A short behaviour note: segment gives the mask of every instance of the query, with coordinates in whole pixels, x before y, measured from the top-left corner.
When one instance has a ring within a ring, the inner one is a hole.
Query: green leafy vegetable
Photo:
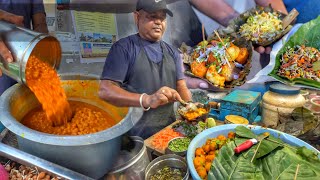
[[[316,154],[312,151],[311,151],[305,147],[299,147],[297,150],[297,154],[301,155],[301,156],[307,160],[313,161],[317,161],[319,162],[318,154]]]
[[[260,145],[258,149],[258,151],[255,157],[255,159],[259,158],[268,154],[283,144],[285,143],[281,141],[281,140],[270,135],[269,136],[269,137],[263,140]],[[257,139],[259,137],[255,134],[249,129],[243,126],[237,126],[235,130],[236,132],[237,137],[235,139],[235,144],[238,146],[248,139],[252,139],[253,138]],[[255,146],[251,148],[254,148],[258,145]]]
[[[191,124],[189,124],[185,122],[181,121],[183,122],[180,122],[172,126],[174,127],[172,127],[175,131],[179,132],[185,136],[191,139],[195,137],[198,133],[197,131],[197,127]]]
[[[299,169],[297,173],[297,179],[320,179],[320,161],[312,162],[312,163],[307,160],[298,154],[295,153],[292,149],[285,147],[273,151],[268,155],[256,160],[252,164],[250,161],[254,153],[254,148],[251,148],[247,153],[243,153],[239,155],[234,155],[234,149],[237,145],[232,141],[223,146],[219,153],[213,162],[210,170],[208,174],[208,180],[221,179],[243,179],[266,180],[289,179],[294,179],[297,170],[297,166],[299,165]]]
[[[255,134],[249,129],[244,126],[237,126],[235,129],[236,135],[237,135],[244,138],[251,138],[249,139],[253,138],[257,138],[257,135]]]

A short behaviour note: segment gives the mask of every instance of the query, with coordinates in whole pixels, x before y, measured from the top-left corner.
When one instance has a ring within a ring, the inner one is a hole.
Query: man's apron
[[[140,94],[145,93],[150,95],[154,93],[162,87],[166,86],[176,90],[176,66],[173,57],[169,53],[163,42],[160,43],[163,53],[163,58],[161,62],[157,63],[150,61],[142,45],[141,40],[139,40],[140,46],[141,44],[141,49],[136,59],[132,70],[128,80],[124,85],[125,89],[131,92],[138,93]],[[155,109],[151,109],[145,112],[141,118],[133,128],[129,131],[129,135],[139,136],[145,139],[149,137],[162,129],[173,122],[174,122],[175,118],[173,107],[173,103],[170,103],[159,107]]]

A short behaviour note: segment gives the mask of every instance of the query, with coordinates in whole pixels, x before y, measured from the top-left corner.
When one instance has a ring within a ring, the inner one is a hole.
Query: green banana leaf
[[[285,143],[284,142],[277,138],[276,138],[271,135],[268,135],[270,136],[262,140],[260,146],[254,159],[257,159],[268,154],[277,148],[281,146]],[[256,139],[259,137],[255,134],[249,129],[243,126],[237,126],[235,130],[236,136],[235,140],[235,144],[238,146],[244,142],[245,141],[249,139],[255,138]]]
[[[320,51],[320,16],[317,16],[319,17],[303,25],[296,31],[279,51],[276,56],[275,62],[275,66],[273,70],[269,75],[274,78],[284,83],[291,85],[299,84],[304,86],[311,87],[320,88],[320,82],[313,80],[302,78],[298,78],[291,80],[285,77],[284,77],[277,75],[277,73],[280,67],[280,56],[284,53],[288,46],[293,47],[296,45],[301,45],[310,46],[316,48]]]
[[[295,179],[295,175],[297,179],[304,179],[313,180],[320,179],[320,163],[319,159],[317,160],[310,161],[301,156],[288,147],[284,147],[280,149],[276,149],[266,156],[256,160],[251,163],[251,159],[254,154],[254,148],[251,148],[247,153],[243,153],[239,155],[234,155],[234,149],[236,145],[234,141],[232,141],[223,146],[219,153],[212,163],[211,168],[208,174],[208,179],[211,180],[241,179],[264,180],[268,180]]]

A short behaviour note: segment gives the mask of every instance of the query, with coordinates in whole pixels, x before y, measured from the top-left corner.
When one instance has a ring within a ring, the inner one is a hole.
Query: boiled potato
[[[240,63],[241,64],[245,64],[247,61],[249,54],[248,50],[246,49],[248,48],[240,48],[240,52],[237,58],[236,57],[236,62]]]
[[[228,66],[228,64],[223,65],[222,68],[221,72],[220,73],[224,78],[225,76],[226,81],[229,82],[233,80],[233,71],[235,67],[236,66],[232,63],[230,63],[230,65],[231,67]]]
[[[240,52],[240,48],[234,45],[231,45],[230,47],[226,49],[226,56],[227,56],[229,61],[234,61],[238,56]]]
[[[222,87],[226,86],[225,85],[225,79],[226,81],[225,77],[219,75],[216,70],[216,66],[215,65],[211,65],[208,69],[206,75],[206,79],[207,79],[215,85]]]

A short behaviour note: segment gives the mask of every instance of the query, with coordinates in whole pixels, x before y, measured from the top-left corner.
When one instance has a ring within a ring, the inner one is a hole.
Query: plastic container
[[[120,179],[133,180],[140,179],[144,179],[145,171],[145,170],[147,166],[150,162],[147,152],[146,147],[142,138],[140,137],[135,136],[131,137],[134,140],[135,144],[135,148],[129,152],[130,151],[125,150],[121,151],[119,156],[116,161],[112,170],[108,174],[105,179],[107,180]]]
[[[262,121],[267,127],[271,127],[273,128],[277,126],[279,121],[279,113],[284,114],[291,114],[294,109],[298,107],[302,107],[305,103],[306,101],[304,97],[300,93],[300,88],[285,85],[283,84],[277,83],[271,85],[268,92],[267,92],[263,95],[262,106]]]
[[[198,175],[194,166],[193,160],[195,156],[195,152],[196,148],[203,146],[208,138],[214,138],[221,134],[227,136],[230,131],[234,131],[235,128],[240,125],[233,124],[230,124],[226,125],[222,125],[211,128],[204,131],[197,135],[191,142],[188,148],[187,155],[187,161],[190,173],[193,179],[197,180],[201,179],[199,175]],[[310,145],[303,141],[295,137],[285,133],[275,130],[258,126],[246,125],[242,125],[250,128],[255,134],[260,134],[265,132],[269,132],[272,136],[278,137],[284,142],[294,146],[304,146],[309,149],[314,151],[314,152],[318,153],[318,157],[320,158],[320,152]]]
[[[54,37],[47,34],[40,33],[21,27],[2,21],[0,21],[0,27],[1,37],[3,41],[11,52],[14,59],[13,63],[8,63],[6,64],[0,63],[0,68],[4,74],[5,74],[19,82],[26,84],[25,73],[26,67],[29,57],[34,56],[46,62],[56,69],[59,65],[61,60],[61,47],[59,41]]]

